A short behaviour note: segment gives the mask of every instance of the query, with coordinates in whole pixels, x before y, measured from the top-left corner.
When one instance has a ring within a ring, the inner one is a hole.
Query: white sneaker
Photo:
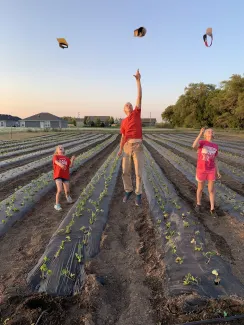
[[[73,201],[71,197],[72,196],[67,196],[66,198],[68,203],[73,203]]]
[[[55,210],[60,211],[63,209],[61,207],[60,204],[55,204],[54,206]]]

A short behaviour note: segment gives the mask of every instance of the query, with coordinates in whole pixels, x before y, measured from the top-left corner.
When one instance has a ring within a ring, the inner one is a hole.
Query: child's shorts
[[[214,167],[214,169],[209,171],[205,171],[197,170],[196,173],[196,179],[198,182],[209,181],[215,181],[216,179],[216,170]]]
[[[64,183],[70,182],[69,181],[69,179],[60,178],[56,178],[53,180],[57,181],[55,180],[59,180],[63,182]]]

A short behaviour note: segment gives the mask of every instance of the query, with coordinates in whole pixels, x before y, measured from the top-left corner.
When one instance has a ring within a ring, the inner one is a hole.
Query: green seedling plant
[[[212,273],[212,274],[216,276],[215,277],[214,281],[215,285],[218,285],[219,284],[221,279],[220,280],[219,274],[217,270],[213,270]]]
[[[213,251],[214,252],[209,251],[208,252],[204,252],[203,255],[203,256],[207,258],[206,264],[209,264],[211,260],[212,257],[216,255],[217,255],[217,253]]]
[[[75,253],[75,256],[78,261],[78,263],[81,263],[83,256],[78,254],[79,253]]]
[[[41,278],[44,279],[49,275],[53,274],[52,273],[52,270],[48,269],[47,264],[47,262],[50,260],[45,256],[43,260],[43,263],[40,268],[41,274]]]
[[[196,241],[194,237],[191,241],[191,244],[194,244],[194,251],[202,251],[203,250],[202,245],[203,245],[201,242],[200,246],[198,246]]]
[[[178,256],[179,257],[176,257],[175,261],[176,263],[181,265],[183,262],[183,258]]]
[[[171,226],[171,222],[167,222],[166,225],[167,228],[169,229]]]
[[[183,221],[183,224],[184,228],[188,228],[189,226],[189,222],[185,221]]]
[[[66,269],[62,269],[62,270],[61,274],[72,280],[75,280],[75,274],[74,274],[68,271],[70,270]]]
[[[183,285],[191,285],[189,284],[196,285],[194,284],[198,285],[198,279],[192,275],[190,274],[192,273],[188,273],[185,277],[183,281]]]

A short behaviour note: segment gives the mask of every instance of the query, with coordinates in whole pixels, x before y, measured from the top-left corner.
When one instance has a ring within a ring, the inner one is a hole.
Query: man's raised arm
[[[136,79],[137,86],[138,92],[136,104],[136,108],[137,107],[141,109],[142,94],[141,81],[140,82],[141,76],[139,70],[139,68],[134,76]]]

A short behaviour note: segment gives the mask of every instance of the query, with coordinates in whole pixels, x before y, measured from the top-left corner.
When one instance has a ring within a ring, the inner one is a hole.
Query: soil
[[[229,175],[225,174],[220,170],[221,174],[221,182],[237,193],[243,196],[244,196],[244,184],[241,183],[236,181],[232,178]],[[162,144],[162,142],[155,140],[154,139],[155,142],[171,151],[177,155],[183,158],[190,163],[196,166],[197,156],[196,159],[195,159],[188,155],[181,152],[176,149],[171,147],[166,144]]]
[[[9,166],[1,167],[1,173],[14,168],[17,167],[22,166],[29,163],[33,162],[45,157],[52,155],[52,151],[51,153],[43,153],[37,156],[31,157],[22,161],[17,161],[10,164],[7,165]],[[68,149],[72,148],[74,145],[75,144],[69,145],[65,145],[64,143],[65,148]],[[71,142],[73,140],[69,139],[71,140],[67,140],[67,142]],[[92,148],[94,145],[93,143]],[[103,139],[102,143],[104,141]],[[80,140],[82,140],[81,138]],[[35,149],[34,151],[36,151]]]
[[[122,202],[123,192],[123,186],[120,174],[110,209],[108,222],[103,234],[100,253],[86,265],[87,279],[81,294],[73,297],[52,297],[44,294],[26,295],[16,294],[9,297],[0,307],[2,322],[9,318],[7,325],[106,325],[174,325],[189,321],[223,316],[224,310],[230,315],[244,313],[244,305],[242,300],[235,298],[228,298],[217,301],[208,300],[193,295],[171,298],[167,296],[165,278],[165,268],[163,262],[163,253],[160,242],[160,236],[156,231],[151,221],[149,208],[145,196],[143,196],[142,207],[135,207],[133,197],[126,205]],[[235,321],[235,324],[244,324],[244,321]]]
[[[0,156],[0,161],[2,161],[13,158],[19,156],[23,155],[22,149],[20,148],[16,150],[11,152],[12,156],[8,157],[4,157]],[[42,143],[47,145],[47,147],[39,150],[45,150],[50,148],[53,147],[53,142],[57,141],[58,143],[59,137],[56,137],[52,142],[50,145],[48,143],[44,143],[47,141],[42,141],[44,142]],[[36,151],[38,151],[37,150],[34,144],[33,146],[27,148],[25,148],[29,150],[26,154],[32,153]],[[71,142],[72,140],[71,136],[70,138],[65,141],[67,142]],[[29,161],[33,161],[35,160],[34,156],[32,160]],[[45,154],[43,155],[47,155],[49,154]],[[40,155],[38,158],[41,157]],[[78,133],[77,135],[79,135]],[[75,134],[74,136],[76,136]],[[67,146],[66,148],[68,148]],[[8,153],[10,153],[9,151]],[[25,161],[24,163],[26,163]]]
[[[220,156],[217,158],[221,161],[225,162],[225,163],[230,165],[231,166],[239,168],[239,169],[244,171],[244,169],[243,165],[239,164],[239,163],[232,160],[227,157],[229,156],[222,157],[224,156]],[[174,141],[174,138],[173,138],[169,140],[177,145],[179,145],[179,142]],[[185,147],[189,149],[189,146],[185,144],[182,144],[182,147]],[[161,143],[160,143],[161,145],[163,144]]]
[[[22,140],[32,138],[37,138],[42,136],[46,136],[47,134],[47,132],[14,132],[13,130],[12,135],[12,140]],[[9,132],[8,133],[0,134],[0,141],[3,140],[9,140],[10,143],[11,141],[11,128],[9,128]],[[58,134],[55,132],[48,132],[48,136],[49,134],[51,135]]]
[[[27,273],[37,262],[44,250],[50,238],[71,206],[66,202],[64,194],[61,203],[63,209],[61,212],[54,210],[55,196],[56,189],[45,195],[32,211],[19,221],[15,223],[13,227],[0,239],[0,254],[1,258],[0,269],[0,280],[3,285],[1,294],[5,294],[5,289],[8,288],[7,291],[11,291],[19,290],[19,287],[25,286],[25,278]],[[98,169],[112,151],[118,145],[118,141],[115,141],[105,149],[96,157],[72,174],[71,181],[71,196],[75,202],[83,189],[89,182],[94,175],[94,170]]]
[[[52,168],[52,162],[47,162],[44,166],[40,167],[38,167],[22,175],[18,176],[18,178],[11,181],[1,183],[0,186],[0,196],[1,200],[3,200],[13,193],[15,188],[19,186],[24,186],[30,182],[34,179],[39,177],[44,173],[49,172]],[[77,155],[81,154],[86,151],[94,147],[94,144],[89,145],[89,146],[75,152],[74,154]],[[104,142],[104,140],[99,140],[101,141],[96,142],[96,145]],[[117,138],[116,142],[116,144],[118,140]],[[2,173],[2,168],[1,171]]]
[[[208,241],[212,242],[218,252],[223,258],[231,263],[233,273],[239,278],[242,283],[244,283],[244,266],[243,262],[244,258],[244,224],[239,222],[234,218],[217,207],[216,210],[219,218],[214,218],[210,215],[209,210],[210,209],[208,197],[203,193],[202,205],[204,212],[200,214],[196,215],[205,228]],[[182,199],[193,207],[196,203],[195,199],[196,195],[196,185],[192,184],[188,179],[151,146],[147,144],[145,144],[152,154],[153,157],[161,169],[177,190],[177,193]]]

